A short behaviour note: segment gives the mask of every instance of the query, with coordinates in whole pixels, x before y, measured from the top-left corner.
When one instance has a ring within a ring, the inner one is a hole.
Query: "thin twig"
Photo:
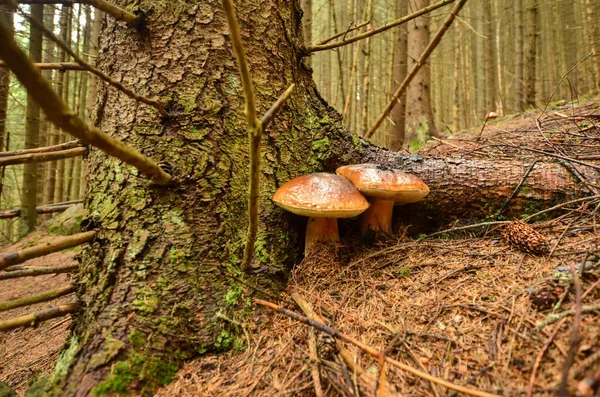
[[[536,326],[536,329],[541,329],[546,326],[550,324],[554,323],[567,317],[572,316],[576,314],[576,310],[572,309],[559,313],[553,313],[548,315],[547,318]],[[600,303],[596,304],[581,306],[581,313],[586,313],[591,312],[600,311]]]
[[[49,120],[60,128],[84,142],[96,147],[113,156],[137,168],[141,173],[151,177],[155,183],[163,185],[169,184],[172,179],[170,175],[166,173],[152,160],[118,140],[89,125],[73,112],[54,90],[38,69],[34,67],[24,52],[18,47],[5,23],[0,20],[0,56],[9,66],[13,73],[44,111]]]
[[[437,46],[452,23],[455,17],[467,1],[468,0],[459,0],[449,15],[432,40],[428,45],[419,59],[394,93],[391,100],[370,130],[365,135],[366,138],[370,138],[389,115],[391,111],[398,101],[400,97],[407,88],[409,84],[417,74],[421,68],[425,63],[433,51]],[[437,4],[441,4],[444,2],[439,2]]]
[[[45,267],[25,268],[21,270],[8,271],[0,272],[0,280],[12,279],[13,278],[29,277],[42,275],[49,274],[57,274],[73,272],[79,268],[79,265],[75,264],[76,265],[67,265],[52,267]]]
[[[268,125],[281,109],[285,103],[287,99],[291,96],[295,88],[295,84],[292,84],[277,100],[271,107],[264,115],[261,120],[263,132],[265,131]]]
[[[563,324],[567,321],[565,317],[556,327],[552,333],[548,338],[546,342],[543,347],[538,354],[534,363],[530,377],[530,380],[528,385],[526,397],[531,397],[532,395],[538,368],[545,353],[548,349],[551,344],[558,333]]]
[[[73,71],[77,71],[88,70],[84,66],[74,62],[59,62],[55,63],[34,63],[34,66],[41,70],[49,70],[68,71],[66,70]],[[0,67],[9,67],[2,61],[0,61]]]
[[[355,30],[361,29],[363,27],[369,24],[371,22],[370,20],[354,25],[350,24],[348,28],[345,31],[337,33],[332,36],[317,43],[313,46],[311,47],[315,47],[320,45],[324,45],[335,39],[339,37],[344,36],[344,40],[347,34]]]
[[[242,265],[242,271],[249,271],[255,251],[255,243],[258,230],[258,207],[259,185],[260,159],[260,149],[262,133],[262,123],[257,117],[255,100],[249,67],[246,57],[232,0],[223,0],[222,3],[227,19],[231,38],[231,42],[235,53],[241,77],[246,105],[245,111],[248,123],[249,149],[250,164],[249,169],[249,180],[250,178],[248,206],[249,223]]]
[[[142,96],[136,93],[132,90],[121,83],[113,79],[94,66],[88,63],[80,57],[65,43],[56,36],[40,22],[30,17],[30,15],[19,10],[19,14],[29,21],[32,25],[42,31],[44,35],[52,41],[62,50],[68,54],[78,63],[95,75],[112,86],[120,90],[128,96],[133,99],[156,108],[163,117],[167,117],[169,115],[162,104],[159,101]]]
[[[517,194],[528,177],[529,175],[533,170],[535,166],[540,160],[535,160],[526,171],[523,176],[519,183],[508,198],[505,201],[502,206],[497,213],[494,219],[498,219],[502,214],[510,202]]]
[[[580,331],[582,300],[582,288],[580,279],[573,262],[571,262],[570,265],[576,295],[575,302],[575,311],[569,348],[563,365],[561,381],[558,388],[558,396],[563,397],[567,397],[568,393],[567,388],[568,377],[570,370],[573,365],[581,343],[582,337]],[[582,262],[582,273],[583,271],[583,265],[588,258],[588,254],[586,254]]]
[[[268,307],[278,312],[294,319],[307,325],[313,326],[323,332],[340,339],[345,342],[352,344],[374,357],[379,359],[383,353],[331,327],[308,318],[269,302],[258,299],[254,299],[255,303]],[[423,379],[435,382],[435,383],[450,389],[455,390],[472,396],[481,397],[499,397],[498,395],[461,386],[457,385],[445,380],[420,371],[412,367],[384,355],[384,361],[394,366],[410,373]]]
[[[11,165],[37,163],[77,157],[84,155],[87,149],[83,147],[76,147],[76,148],[64,150],[47,152],[24,154],[0,158],[0,167]]]
[[[77,140],[68,142],[52,146],[40,147],[30,149],[26,149],[18,150],[14,151],[0,152],[0,158],[35,153],[42,153],[53,152],[80,147],[83,145]]]
[[[571,68],[562,76],[557,85],[556,85],[554,90],[548,99],[542,112],[538,118],[538,122],[542,115],[545,113],[548,106],[558,89],[559,89],[560,85],[565,78],[582,63],[594,54],[594,52],[592,51]]]
[[[442,0],[418,11],[398,19],[380,27],[347,39],[327,44],[311,46],[307,47],[307,53],[309,54],[313,52],[321,51],[335,48],[343,46],[372,36],[390,29],[396,26],[400,25],[418,17],[426,14],[432,11],[454,2],[456,0]]]
[[[564,160],[579,164],[588,167],[598,170],[600,170],[600,166],[585,162],[565,156],[547,152],[540,150],[528,147],[509,144],[497,144],[489,146],[499,146],[510,147],[518,150],[520,149],[547,156]]]

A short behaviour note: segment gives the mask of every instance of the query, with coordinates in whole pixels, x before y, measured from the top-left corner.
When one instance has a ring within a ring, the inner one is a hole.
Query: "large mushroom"
[[[398,170],[385,167],[375,164],[360,164],[340,167],[336,170],[337,174],[351,181],[362,194],[372,199],[371,207],[361,215],[361,231],[364,235],[369,231],[391,233],[392,214],[394,205],[412,203],[422,200],[430,191],[427,185],[418,177]]]
[[[318,242],[339,241],[337,218],[347,218],[359,215],[369,207],[369,203],[361,193],[346,179],[338,175],[325,173],[316,173],[297,177],[287,182],[277,190],[272,199],[280,207],[295,214],[309,217],[306,231],[305,250],[306,252]]]

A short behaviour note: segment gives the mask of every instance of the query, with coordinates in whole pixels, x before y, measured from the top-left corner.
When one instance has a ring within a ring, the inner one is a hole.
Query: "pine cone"
[[[530,296],[531,301],[533,306],[539,311],[548,310],[554,307],[559,300],[561,296],[565,291],[565,287],[561,284],[559,280],[547,280],[534,291]]]
[[[549,250],[549,245],[546,239],[538,232],[528,225],[518,220],[515,220],[505,226],[502,232],[502,237],[506,240],[509,245],[518,250],[527,253],[539,255],[546,254]]]

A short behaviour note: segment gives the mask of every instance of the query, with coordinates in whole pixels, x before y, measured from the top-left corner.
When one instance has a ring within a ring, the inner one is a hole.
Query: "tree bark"
[[[20,235],[24,236],[31,232],[35,227],[37,216],[36,210],[37,200],[38,165],[34,163],[26,163],[23,169],[23,177],[21,201],[21,216]],[[39,146],[40,122],[40,108],[29,92],[27,98],[25,149],[31,149]],[[41,62],[42,52],[42,32],[30,24],[30,29],[29,56],[32,62]],[[43,24],[44,5],[31,5],[31,18]]]
[[[220,1],[209,0],[196,4],[159,0],[117,1],[124,9],[136,2],[143,9],[154,9],[148,16],[148,32],[140,36],[111,21],[102,30],[98,65],[145,94],[160,98],[177,117],[161,118],[153,109],[142,107],[121,92],[99,87],[95,124],[104,131],[172,168],[175,181],[171,187],[161,187],[139,177],[135,170],[95,149],[90,153],[86,205],[89,215],[83,224],[97,232],[94,241],[82,253],[78,295],[83,305],[60,366],[69,370],[53,374],[48,393],[63,396],[122,393],[149,395],[159,386],[169,381],[184,360],[208,351],[222,351],[237,343],[236,328],[220,319],[219,313],[242,323],[255,313],[240,298],[244,288],[231,277],[243,277],[239,270],[247,226],[248,145],[242,88]],[[265,291],[280,290],[291,265],[301,257],[306,221],[285,213],[269,200],[277,187],[296,176],[318,171],[333,171],[339,165],[374,161],[411,171],[427,181],[433,193],[415,209],[427,221],[445,213],[446,218],[486,214],[512,192],[527,167],[522,163],[426,158],[402,155],[381,149],[347,132],[339,115],[318,95],[309,69],[302,60],[301,10],[298,0],[240,0],[236,3],[241,32],[252,73],[259,113],[264,113],[286,88],[295,82],[296,90],[264,135],[260,204],[260,226],[252,272],[244,278]],[[573,182],[567,171],[554,163],[539,165],[526,181],[521,194],[512,207],[516,214],[529,199],[542,204],[583,194],[585,188]]]

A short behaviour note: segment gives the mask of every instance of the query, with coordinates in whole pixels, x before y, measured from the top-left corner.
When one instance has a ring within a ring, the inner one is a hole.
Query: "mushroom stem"
[[[391,234],[392,230],[391,223],[392,225],[392,215],[395,202],[392,200],[388,200],[380,198],[375,198],[371,205],[361,216],[361,232],[364,236],[369,230],[376,232],[381,232]]]
[[[339,241],[339,237],[337,219],[335,218],[327,218],[317,217],[319,218],[309,217],[307,225],[305,243],[305,252],[314,247],[319,242],[332,242]]]

